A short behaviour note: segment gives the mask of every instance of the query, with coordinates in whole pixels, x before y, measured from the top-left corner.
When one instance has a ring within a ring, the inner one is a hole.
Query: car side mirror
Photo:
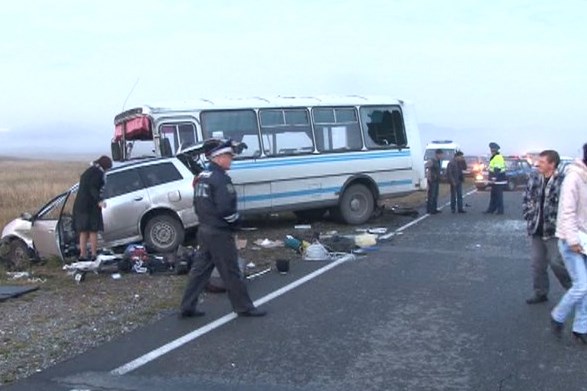
[[[20,217],[24,220],[28,221],[32,220],[32,215],[30,213],[26,212],[25,212],[23,213],[22,213]]]

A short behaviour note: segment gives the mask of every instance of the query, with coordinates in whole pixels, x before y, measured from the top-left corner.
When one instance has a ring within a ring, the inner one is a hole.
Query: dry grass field
[[[4,227],[5,224],[24,212],[34,212],[51,198],[61,193],[77,182],[82,172],[88,166],[87,162],[46,161],[26,160],[11,160],[3,157],[0,161],[0,227]]]

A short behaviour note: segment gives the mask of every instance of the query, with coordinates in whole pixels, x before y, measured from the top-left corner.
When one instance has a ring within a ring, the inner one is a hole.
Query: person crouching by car
[[[442,159],[444,155],[444,151],[438,148],[435,152],[435,156],[426,162],[426,172],[428,189],[427,200],[427,213],[432,214],[437,214],[441,212],[438,208],[439,187],[441,178],[441,169]]]
[[[560,160],[559,154],[553,150],[546,150],[541,152],[537,161],[537,172],[533,172],[529,178],[523,198],[523,216],[527,223],[527,229],[531,242],[531,251],[533,275],[533,285],[534,295],[526,300],[526,304],[536,304],[548,301],[549,285],[548,269],[549,265],[562,286],[568,290],[571,286],[571,280],[558,250],[555,234],[559,200],[564,174],[557,170]]]
[[[73,221],[74,227],[79,236],[79,259],[82,261],[88,259],[87,248],[88,240],[90,244],[91,254],[91,259],[95,259],[97,255],[97,234],[104,229],[101,209],[107,207],[103,199],[102,191],[105,184],[105,172],[112,168],[112,160],[106,156],[102,156],[91,164],[91,166],[82,173],[77,194],[73,208]]]
[[[452,213],[458,212],[459,213],[467,213],[463,208],[463,198],[462,189],[464,178],[463,170],[466,170],[466,164],[463,152],[457,151],[455,154],[453,159],[448,163],[447,170],[447,176],[450,186],[451,193],[450,204]]]

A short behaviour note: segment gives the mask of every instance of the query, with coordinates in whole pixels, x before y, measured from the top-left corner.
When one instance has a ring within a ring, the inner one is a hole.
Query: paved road
[[[424,220],[367,257],[344,263],[264,305],[270,314],[264,319],[236,319],[124,375],[112,375],[110,371],[229,312],[225,296],[214,296],[201,307],[209,312],[204,318],[184,321],[171,317],[7,388],[13,390],[369,390],[587,390],[586,349],[574,344],[567,332],[562,342],[553,339],[548,327],[548,312],[561,295],[561,290],[554,280],[550,303],[529,307],[523,300],[531,294],[528,249],[523,223],[519,217],[520,193],[506,193],[506,216],[486,216],[481,214],[488,201],[488,193],[477,193],[466,200],[471,206],[467,215],[442,214]],[[300,262],[293,265],[288,276],[273,275],[251,282],[250,288],[254,298],[259,298],[323,266],[322,264]]]

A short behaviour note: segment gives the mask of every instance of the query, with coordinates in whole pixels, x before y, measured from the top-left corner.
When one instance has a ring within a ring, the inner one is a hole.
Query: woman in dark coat
[[[104,229],[101,209],[107,207],[102,197],[102,190],[105,183],[105,172],[112,167],[112,160],[106,156],[102,156],[94,162],[80,177],[79,187],[73,208],[73,217],[75,229],[79,234],[80,260],[87,260],[87,243],[90,243],[92,259],[95,259],[97,255],[97,234]]]

